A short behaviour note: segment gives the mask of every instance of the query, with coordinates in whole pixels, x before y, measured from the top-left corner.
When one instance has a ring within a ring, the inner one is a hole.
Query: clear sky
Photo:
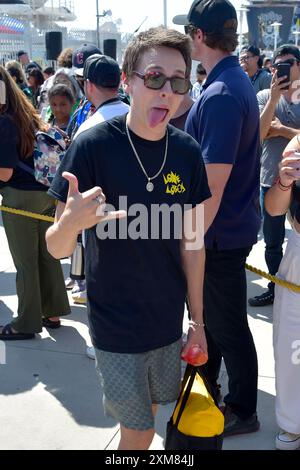
[[[100,14],[105,10],[111,10],[113,20],[122,19],[122,24],[120,28],[122,32],[134,32],[147,16],[147,18],[140,30],[147,29],[152,26],[156,26],[163,23],[163,0],[98,0]],[[77,21],[72,26],[92,29],[96,27],[96,0],[74,0],[75,6],[75,12],[77,16]],[[172,19],[176,14],[187,13],[193,0],[167,0],[168,14],[168,26],[173,27]],[[243,0],[231,0],[235,7],[239,7]]]

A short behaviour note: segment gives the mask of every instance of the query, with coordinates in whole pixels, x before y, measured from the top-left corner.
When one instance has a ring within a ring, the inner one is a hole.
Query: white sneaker
[[[275,444],[277,449],[282,450],[297,450],[300,446],[300,434],[297,434],[289,433],[285,431],[280,431],[276,437],[276,439]]]
[[[89,358],[95,360],[95,350],[93,346],[88,347],[90,346],[88,346],[86,349],[86,353]]]
[[[74,283],[74,285],[72,289],[72,294],[79,293],[77,292],[85,291],[86,289],[86,281],[84,280],[75,280]]]
[[[72,292],[72,298],[74,303],[77,304],[86,304],[87,302],[87,291],[86,290],[78,292],[77,292],[73,294]]]
[[[75,280],[69,277],[65,280],[65,286],[67,290],[72,289],[73,289],[75,282]]]

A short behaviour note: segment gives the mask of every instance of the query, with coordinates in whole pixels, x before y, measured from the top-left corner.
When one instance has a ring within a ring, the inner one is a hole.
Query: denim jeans
[[[260,198],[260,202],[262,214],[262,226],[265,244],[265,260],[270,274],[276,275],[281,261],[283,256],[283,251],[282,247],[284,242],[285,234],[285,215],[279,216],[270,216],[265,209],[264,205],[264,201],[265,195],[270,188],[268,187],[261,187]],[[274,291],[274,285],[271,281],[268,286],[270,290]]]

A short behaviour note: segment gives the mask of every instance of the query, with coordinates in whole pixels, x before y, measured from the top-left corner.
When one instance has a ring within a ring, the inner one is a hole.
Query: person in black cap
[[[242,49],[240,56],[240,63],[243,69],[248,75],[256,93],[264,89],[269,89],[270,87],[272,77],[270,73],[266,69],[262,69],[262,59],[260,55],[260,49],[254,46],[250,46]]]
[[[23,67],[30,63],[27,51],[21,50],[19,52],[18,50],[17,57],[18,61],[20,62]]]
[[[80,134],[87,129],[116,116],[123,115],[129,111],[129,106],[122,102],[118,95],[118,90],[120,82],[120,71],[118,63],[109,56],[96,54],[91,56],[86,60],[83,73],[85,97],[95,106],[96,112],[83,123],[75,135],[74,140]]]
[[[72,63],[75,68],[83,69],[86,59],[92,55],[97,54],[102,54],[102,53],[98,47],[92,44],[87,44],[85,43],[73,52],[72,59]]]
[[[206,167],[212,198],[205,201],[206,257],[204,292],[204,309],[209,359],[204,369],[212,384],[216,389],[222,358],[224,359],[229,379],[229,392],[224,398],[225,436],[256,431],[260,428],[256,413],[258,368],[256,350],[248,324],[246,306],[246,293],[247,289],[245,269],[246,259],[257,239],[260,222],[258,206],[259,188],[259,112],[255,93],[248,78],[240,67],[238,58],[232,55],[238,43],[237,32],[237,15],[233,6],[228,0],[194,0],[188,15],[174,17],[174,23],[185,25],[186,32],[193,39],[193,59],[201,61],[208,74],[202,93],[189,114],[185,129],[199,142]]]
[[[21,51],[18,51],[17,56],[18,61],[20,62],[26,73],[27,73],[31,70],[30,69],[36,68],[40,70],[41,71],[42,69],[40,65],[37,62],[29,60],[29,57],[27,52],[23,50],[19,50]]]

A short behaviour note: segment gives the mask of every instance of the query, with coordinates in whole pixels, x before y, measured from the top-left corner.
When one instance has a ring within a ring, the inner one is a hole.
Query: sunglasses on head
[[[173,93],[183,95],[187,93],[190,89],[191,85],[189,78],[175,77],[168,77],[164,74],[160,72],[149,72],[144,74],[134,71],[133,73],[143,80],[146,87],[153,90],[159,90],[163,88],[167,81],[171,81],[170,82]]]
[[[274,64],[273,65],[274,68],[277,68],[279,64],[288,64],[292,67],[297,61],[297,65],[299,62],[296,58],[291,58],[289,59],[288,59],[278,62]]]

